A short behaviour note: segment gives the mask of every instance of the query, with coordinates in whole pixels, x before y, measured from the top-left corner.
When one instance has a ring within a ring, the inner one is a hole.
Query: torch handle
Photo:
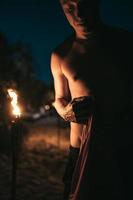
[[[19,142],[21,130],[19,124],[20,123],[15,122],[17,123],[12,123],[11,128],[11,137],[12,153],[12,181],[11,196],[11,200],[16,200],[16,195],[17,179],[17,167],[18,163],[19,149]]]

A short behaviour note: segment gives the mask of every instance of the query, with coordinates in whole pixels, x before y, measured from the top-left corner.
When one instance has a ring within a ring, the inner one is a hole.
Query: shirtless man
[[[80,71],[82,70],[86,71],[86,69],[88,54],[86,45],[87,45],[86,41],[90,34],[92,24],[92,20],[97,20],[95,19],[90,19],[89,27],[84,20],[84,15],[82,19],[83,14],[79,14],[81,5],[88,2],[83,0],[79,1],[75,0],[76,1],[68,1],[70,0],[65,1],[61,0],[61,4],[65,14],[69,22],[74,29],[77,35],[69,37],[55,52],[53,52],[51,61],[52,73],[54,77],[55,82],[55,101],[54,105],[58,113],[64,118],[64,113],[66,105],[69,103],[70,98],[74,98],[82,96],[89,96],[91,92],[87,84],[84,79],[84,77],[79,77],[81,76]],[[70,142],[73,147],[80,147],[80,142],[82,126],[76,123],[71,123],[71,127]],[[83,10],[86,5],[83,5]],[[85,64],[85,69],[82,68]],[[88,13],[83,13],[86,15]],[[84,11],[88,12],[88,10]],[[96,23],[98,22],[93,22]]]
[[[92,27],[84,22],[84,15],[82,19],[82,14],[78,13],[80,10],[81,4],[85,1],[65,1],[61,0],[60,2],[66,16],[69,22],[74,29],[77,35],[72,36],[68,39],[58,48],[52,53],[51,64],[52,73],[54,77],[55,93],[55,100],[54,105],[59,115],[65,119],[64,114],[66,107],[71,99],[82,96],[90,96],[90,90],[85,81],[84,78],[78,77],[78,73],[80,77],[81,67],[83,70],[83,62],[80,60],[86,60],[87,56],[86,44],[86,40],[91,33],[90,32]],[[76,159],[71,159],[76,161],[81,143],[82,125],[77,123],[71,122],[70,137],[70,154],[75,154],[73,155]],[[76,165],[71,163],[70,158],[67,166],[66,173],[65,177],[70,176],[70,172],[73,169],[67,169],[71,166]],[[69,182],[66,187],[69,187]],[[95,20],[97,19],[89,19],[91,20]],[[65,193],[64,196],[68,196]],[[84,40],[84,43],[81,42]],[[84,13],[85,15],[88,13]],[[68,190],[70,189],[65,189]]]
[[[69,103],[70,98],[74,98],[82,96],[89,96],[91,92],[87,84],[84,79],[84,77],[80,77],[80,71],[82,70],[87,71],[86,66],[83,70],[83,66],[88,64],[86,62],[88,57],[87,46],[86,48],[87,42],[86,44],[87,39],[91,34],[90,32],[92,28],[92,22],[95,26],[98,21],[95,20],[96,16],[95,14],[94,19],[90,19],[89,25],[84,21],[84,16],[81,15],[87,15],[87,13],[82,14],[78,13],[80,10],[81,4],[85,4],[82,9],[85,9],[87,2],[82,0],[80,1],[74,0],[76,1],[60,1],[65,14],[69,22],[74,29],[77,35],[71,37],[64,42],[59,48],[59,49],[53,52],[51,62],[52,71],[55,81],[55,93],[56,91],[55,101],[54,105],[58,113],[64,118],[64,114],[65,106]],[[70,142],[73,147],[80,147],[80,139],[81,135],[82,125],[71,123],[71,127]],[[84,11],[88,13],[88,10]],[[86,9],[89,7],[87,5]],[[85,19],[85,20],[89,20],[89,19]]]
[[[119,31],[112,29],[114,28],[105,27],[100,20],[99,11],[99,4],[100,0],[60,0],[64,13],[68,21],[74,30],[74,34],[72,35],[56,48],[51,57],[51,68],[54,79],[55,93],[55,101],[53,105],[59,114],[63,119],[67,120],[67,113],[71,107],[71,100],[81,97],[92,97],[96,103],[96,107],[98,126],[107,125],[105,126],[116,124],[117,117],[125,112],[130,106],[130,79],[127,68],[125,68],[125,63],[121,61],[119,55],[122,57],[123,55],[120,47],[122,39],[125,35],[119,38]],[[70,151],[69,160],[64,177],[65,188],[64,195],[64,200],[69,198],[69,194],[71,185],[71,181],[73,173],[77,160],[82,141],[82,136],[83,128],[86,123],[82,122],[78,123],[78,115],[75,121],[68,118],[70,122]],[[73,195],[72,199],[77,200],[81,199],[83,200],[88,199],[89,196],[86,197]],[[85,109],[91,110],[91,104],[90,107]],[[87,119],[91,116],[87,115]],[[106,188],[103,193],[106,193]],[[102,150],[106,152],[106,149]],[[116,59],[116,54],[118,55]],[[115,200],[113,196],[112,199]]]

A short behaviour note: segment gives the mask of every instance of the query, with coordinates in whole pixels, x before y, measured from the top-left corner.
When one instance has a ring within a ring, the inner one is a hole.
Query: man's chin
[[[93,29],[90,25],[90,27],[86,26],[79,26],[79,27],[75,29],[78,34],[83,35],[88,35],[88,33],[93,31]]]

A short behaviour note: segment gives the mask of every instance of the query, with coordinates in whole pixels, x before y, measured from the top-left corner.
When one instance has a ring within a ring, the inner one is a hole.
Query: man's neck
[[[81,33],[80,31],[80,33],[76,33],[76,39],[85,40],[87,40],[93,35],[94,31],[88,31],[90,32],[85,32]]]

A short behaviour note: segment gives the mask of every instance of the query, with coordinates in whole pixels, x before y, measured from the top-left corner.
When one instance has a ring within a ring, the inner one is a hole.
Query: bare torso
[[[109,30],[109,34],[105,32],[95,35],[91,35],[91,37],[86,40],[81,40],[71,37],[68,39],[56,49],[57,58],[58,62],[56,69],[54,69],[53,74],[56,74],[59,68],[59,76],[55,76],[55,82],[57,91],[57,98],[64,98],[68,96],[68,89],[72,99],[77,97],[84,96],[88,96],[93,95],[96,101],[98,115],[100,116],[100,121],[107,123],[114,119],[128,108],[130,103],[130,96],[129,77],[128,64],[127,54],[123,51],[125,47],[121,48],[122,43],[121,42],[122,40],[118,41],[119,39],[119,34],[114,34],[113,37]],[[71,123],[71,129],[70,140],[73,146],[80,146],[80,139],[82,132],[82,125],[80,124]],[[60,81],[60,75],[64,77]]]
[[[120,111],[125,109],[129,104],[128,99],[129,101],[129,91],[128,72],[126,64],[122,55],[120,51],[121,47],[117,45],[114,41],[108,43],[106,49],[106,40],[100,41],[94,34],[87,40],[78,40],[76,39],[70,40],[70,44],[67,40],[63,45],[62,48],[66,48],[65,56],[62,59],[60,63],[61,65],[61,69],[68,82],[69,87],[72,99],[73,98],[81,96],[86,96],[93,95],[98,103],[104,115],[105,114],[112,115]]]
[[[63,61],[61,65],[62,71],[68,81],[69,87],[71,93],[71,97],[74,98],[81,96],[89,96],[91,92],[85,79],[83,75],[87,73],[88,64],[89,66],[88,59],[88,55],[86,47],[82,43],[82,47],[78,42],[79,41],[74,41],[72,45],[71,49]],[[81,72],[82,70],[82,74]]]

